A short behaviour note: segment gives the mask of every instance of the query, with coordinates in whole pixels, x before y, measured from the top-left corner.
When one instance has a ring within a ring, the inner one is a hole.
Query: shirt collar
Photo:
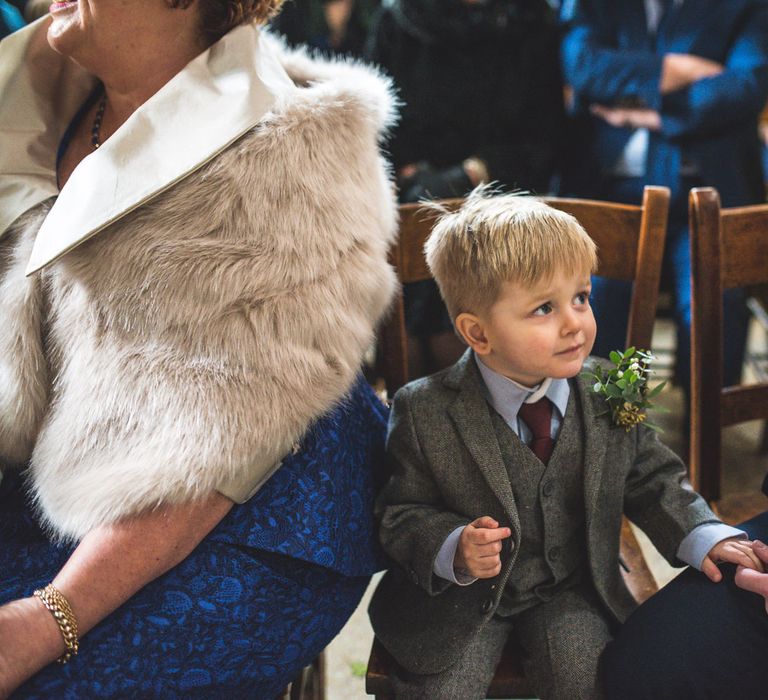
[[[532,402],[544,396],[549,399],[558,411],[562,420],[565,414],[570,393],[569,380],[562,378],[547,378],[539,386],[532,388],[525,387],[518,383],[496,372],[483,363],[478,356],[474,355],[476,363],[489,394],[491,405],[502,417],[509,424],[514,424],[517,419],[517,415],[522,404],[526,402]]]
[[[59,195],[39,231],[27,268],[27,274],[37,271],[204,165],[254,126],[276,102],[296,88],[273,51],[256,28],[249,25],[236,28],[197,57],[146,102],[100,147],[79,164],[59,194],[56,185],[56,150],[67,125],[95,85],[95,78],[49,48],[46,37],[49,18],[43,18],[0,42],[0,237],[20,214],[53,195]]]

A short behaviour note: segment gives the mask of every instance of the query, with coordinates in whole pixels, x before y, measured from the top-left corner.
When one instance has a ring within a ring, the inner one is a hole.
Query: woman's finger
[[[736,585],[743,589],[763,596],[768,598],[768,574],[762,574],[752,569],[740,567],[738,568],[735,578]]]

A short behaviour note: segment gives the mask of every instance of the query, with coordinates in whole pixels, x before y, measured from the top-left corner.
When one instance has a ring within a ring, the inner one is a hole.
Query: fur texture
[[[216,159],[146,205],[129,214],[28,280],[22,272],[42,216],[25,217],[0,244],[4,256],[0,318],[0,454],[5,463],[30,463],[34,496],[44,520],[59,537],[78,540],[92,528],[167,502],[182,502],[242,481],[244,475],[256,485],[303,435],[311,421],[327,411],[350,387],[396,284],[385,255],[396,231],[396,210],[388,169],[378,152],[377,141],[394,116],[388,84],[363,66],[316,61],[300,53],[283,54],[287,70],[301,88]]]

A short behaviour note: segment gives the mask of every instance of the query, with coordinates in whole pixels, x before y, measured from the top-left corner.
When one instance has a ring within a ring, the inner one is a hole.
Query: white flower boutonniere
[[[648,382],[653,373],[650,366],[655,357],[649,352],[630,347],[623,352],[613,350],[608,357],[615,366],[607,370],[598,364],[592,372],[584,372],[583,376],[593,382],[592,390],[604,397],[614,424],[628,431],[636,425],[642,423],[659,432],[660,428],[647,421],[647,411],[652,408],[661,410],[650,401],[660,393],[666,384],[666,380],[649,390]]]

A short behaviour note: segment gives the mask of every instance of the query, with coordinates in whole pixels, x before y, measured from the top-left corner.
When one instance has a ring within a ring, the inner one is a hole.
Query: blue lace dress
[[[309,430],[298,453],[290,456],[251,501],[233,508],[185,561],[143,589],[81,639],[80,654],[65,665],[51,664],[17,690],[12,699],[26,699],[155,698],[165,700],[180,698],[272,698],[335,637],[357,605],[373,572],[380,568],[372,511],[376,465],[382,455],[387,411],[361,378],[344,401]],[[37,525],[25,497],[23,475],[9,473],[0,484],[0,603],[32,594],[32,590],[51,581],[73,549],[52,544]]]

